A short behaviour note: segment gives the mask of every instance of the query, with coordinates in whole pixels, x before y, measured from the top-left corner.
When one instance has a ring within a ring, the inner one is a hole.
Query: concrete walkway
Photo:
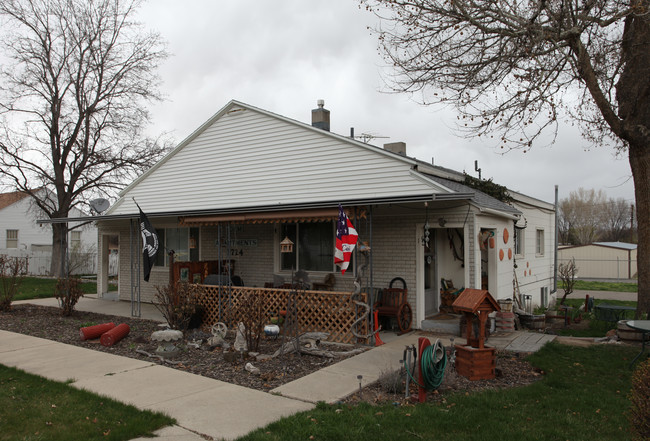
[[[449,335],[433,336],[429,333],[413,332],[400,336],[389,333],[380,334],[385,344],[325,368],[275,389],[267,393],[203,377],[160,365],[0,330],[0,363],[58,381],[75,380],[70,384],[134,405],[139,408],[163,412],[177,419],[178,425],[162,429],[157,434],[159,440],[171,440],[232,439],[294,413],[312,409],[317,401],[335,403],[358,390],[360,375],[362,387],[375,382],[382,373],[399,368],[405,346],[416,344],[419,337],[426,336],[433,342],[438,337],[443,345],[449,346],[453,337]],[[533,352],[555,337],[538,333],[514,331],[494,333],[487,342],[498,349]],[[80,300],[76,309],[124,316],[131,316],[131,303],[100,300],[89,296]],[[142,318],[162,319],[157,310],[151,305],[142,304]],[[56,306],[56,299],[42,299],[25,302]],[[454,343],[465,343],[464,339],[456,337]]]

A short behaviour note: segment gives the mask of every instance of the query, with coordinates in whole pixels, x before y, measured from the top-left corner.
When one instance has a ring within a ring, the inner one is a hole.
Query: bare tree
[[[568,198],[563,199],[559,201],[560,211],[560,217],[564,219],[562,223],[568,225],[568,232],[569,242],[576,245],[590,244],[598,240],[605,220],[604,211],[607,201],[606,195],[603,191],[587,190],[581,188],[570,193]]]
[[[577,280],[576,278],[578,271],[578,269],[575,263],[575,258],[563,263],[558,266],[558,275],[561,282],[564,293],[559,305],[564,305],[567,296],[573,292]]]
[[[602,235],[605,241],[622,241],[629,238],[629,230],[631,227],[631,222],[632,216],[631,211],[631,207],[625,199],[621,198],[609,199],[603,208],[603,215],[604,219],[603,228],[604,230]]]
[[[585,138],[597,144],[612,145],[621,153],[627,151],[635,186],[636,207],[639,213],[650,213],[650,0],[578,0],[573,2],[553,0],[360,0],[362,4],[384,19],[378,31],[380,49],[395,72],[390,82],[394,90],[402,92],[421,92],[424,104],[454,104],[459,112],[460,127],[467,130],[467,134],[495,139],[504,150],[518,147],[529,149],[545,129],[557,130],[557,119],[566,118],[581,125]],[[641,215],[638,224],[639,245],[638,252],[639,285],[637,314],[650,312],[650,217]]]
[[[28,192],[41,210],[51,218],[67,218],[72,208],[79,207],[91,197],[109,196],[122,187],[126,181],[150,166],[160,158],[166,147],[144,136],[143,130],[149,119],[145,104],[159,99],[156,69],[167,54],[158,34],[145,32],[132,18],[139,4],[139,0],[3,0],[0,4],[3,54],[12,62],[1,71],[0,90],[0,112],[2,116],[0,138],[0,179],[18,190]],[[53,228],[53,247],[52,274],[63,274],[63,259],[56,259],[67,246],[68,224],[54,223]]]

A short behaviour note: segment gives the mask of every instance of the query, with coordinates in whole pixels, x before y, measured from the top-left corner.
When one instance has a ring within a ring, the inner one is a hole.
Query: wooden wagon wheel
[[[224,338],[226,337],[227,333],[228,330],[226,325],[222,322],[218,322],[213,325],[211,329],[211,333],[214,337],[218,335]]]
[[[412,311],[409,303],[404,303],[398,308],[397,317],[397,322],[401,333],[407,332],[411,329],[412,317]]]

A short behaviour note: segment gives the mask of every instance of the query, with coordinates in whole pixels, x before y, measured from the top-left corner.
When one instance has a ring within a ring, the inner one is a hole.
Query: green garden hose
[[[408,361],[405,357],[404,363],[407,373],[413,382],[419,386],[428,390],[436,390],[441,384],[443,380],[447,362],[447,355],[444,347],[437,339],[434,344],[426,347],[420,355],[420,363],[422,375],[424,381],[424,385],[420,384],[413,376],[409,370]]]

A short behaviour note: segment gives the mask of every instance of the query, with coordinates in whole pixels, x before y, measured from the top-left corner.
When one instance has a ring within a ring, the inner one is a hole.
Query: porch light
[[[281,250],[280,248],[281,253],[292,253],[294,244],[287,236],[280,242]]]

